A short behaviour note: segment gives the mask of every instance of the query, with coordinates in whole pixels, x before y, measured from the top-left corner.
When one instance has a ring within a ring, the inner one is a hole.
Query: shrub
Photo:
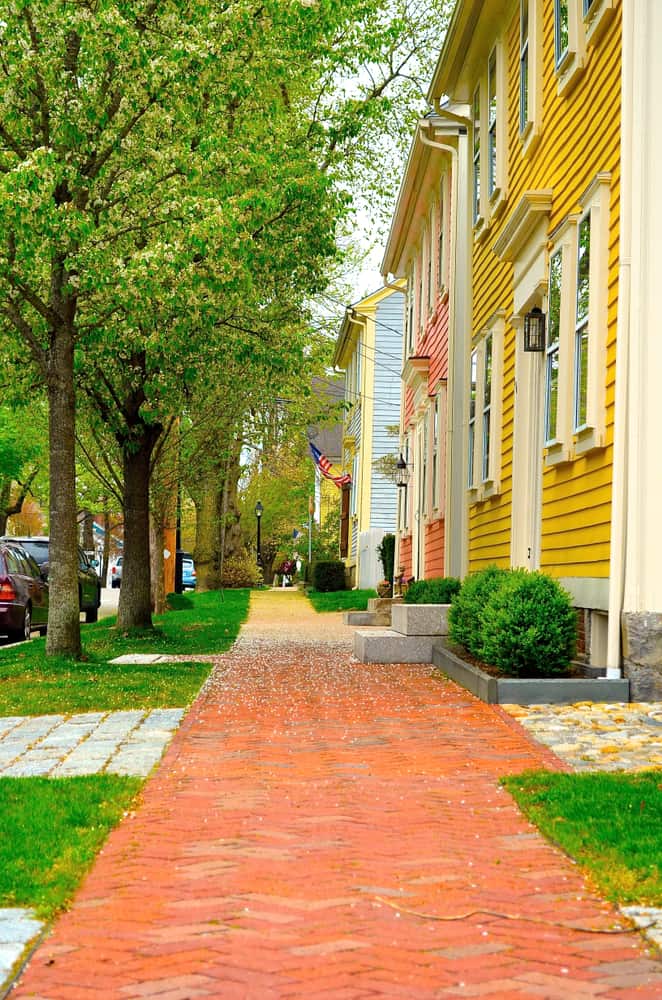
[[[480,615],[483,634],[481,656],[487,663],[512,676],[528,677],[561,675],[567,673],[576,648],[576,612],[572,605],[570,597],[554,579],[539,572],[530,573],[519,569],[505,575],[498,588],[492,590]]]
[[[343,562],[339,561],[317,561],[313,568],[313,583],[315,590],[322,592],[340,591],[345,589],[345,566]]]
[[[381,562],[384,574],[384,579],[388,581],[393,581],[395,546],[395,534],[389,533],[384,535],[381,542],[377,547],[377,553]]]
[[[461,585],[459,579],[452,577],[441,577],[415,581],[408,586],[404,598],[405,603],[412,604],[449,604],[454,596],[460,589]]]
[[[249,554],[234,556],[224,559],[222,579],[222,586],[226,588],[243,588],[260,586],[263,581],[262,572]]]
[[[492,565],[470,575],[464,580],[458,593],[453,597],[449,614],[449,639],[463,646],[476,657],[482,657],[482,640],[483,634],[481,616],[483,610],[490,595],[499,588],[510,571]]]

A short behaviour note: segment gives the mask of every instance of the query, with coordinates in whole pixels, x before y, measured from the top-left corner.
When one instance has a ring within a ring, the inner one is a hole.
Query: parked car
[[[41,571],[32,556],[19,544],[6,540],[0,540],[0,634],[6,634],[11,640],[20,641],[29,639],[32,629],[38,629],[42,635],[46,632],[48,617],[48,586],[45,573]]]
[[[186,555],[182,557],[182,587],[185,589],[195,589],[196,585],[196,572],[193,559]]]
[[[122,574],[122,569],[123,557],[119,555],[110,568],[111,580],[111,588],[119,588],[121,584]]]
[[[78,582],[80,611],[85,613],[86,622],[96,622],[98,618],[98,611],[101,601],[101,580],[94,566],[82,548],[78,546]],[[48,573],[49,557],[49,538],[44,536],[7,538],[6,541],[19,543],[33,558],[42,572]]]

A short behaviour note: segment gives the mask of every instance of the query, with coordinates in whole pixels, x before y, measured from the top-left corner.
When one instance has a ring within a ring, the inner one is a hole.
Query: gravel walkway
[[[510,718],[440,678],[429,665],[363,665],[351,657],[351,630],[340,625],[340,615],[316,616],[303,597],[288,591],[257,594],[240,641],[218,664],[201,697],[187,715],[145,791],[141,807],[113,832],[71,908],[37,951],[12,997],[57,1000],[202,997],[249,1000],[396,998],[419,1000],[447,997],[656,998],[662,995],[662,968],[619,914],[589,890],[571,861],[534,831],[499,785],[499,776],[532,767],[564,766]]]

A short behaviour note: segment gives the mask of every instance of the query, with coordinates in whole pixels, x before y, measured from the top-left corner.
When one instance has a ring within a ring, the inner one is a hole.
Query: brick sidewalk
[[[589,892],[573,864],[533,831],[498,784],[498,776],[531,767],[560,766],[551,753],[535,745],[510,719],[432,674],[431,666],[355,664],[338,616],[315,617],[302,596],[264,594],[254,604],[244,640],[220,660],[212,681],[190,712],[145,791],[141,806],[115,830],[70,910],[39,949],[12,996],[68,1000],[129,998],[251,1000],[472,997],[517,998],[661,997],[662,966],[648,956],[639,934],[598,934],[619,921],[615,912]]]

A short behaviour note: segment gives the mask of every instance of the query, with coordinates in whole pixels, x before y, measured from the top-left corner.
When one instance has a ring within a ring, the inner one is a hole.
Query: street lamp
[[[261,567],[261,519],[264,509],[262,504],[259,499],[255,507],[255,513],[257,525],[257,565]]]

